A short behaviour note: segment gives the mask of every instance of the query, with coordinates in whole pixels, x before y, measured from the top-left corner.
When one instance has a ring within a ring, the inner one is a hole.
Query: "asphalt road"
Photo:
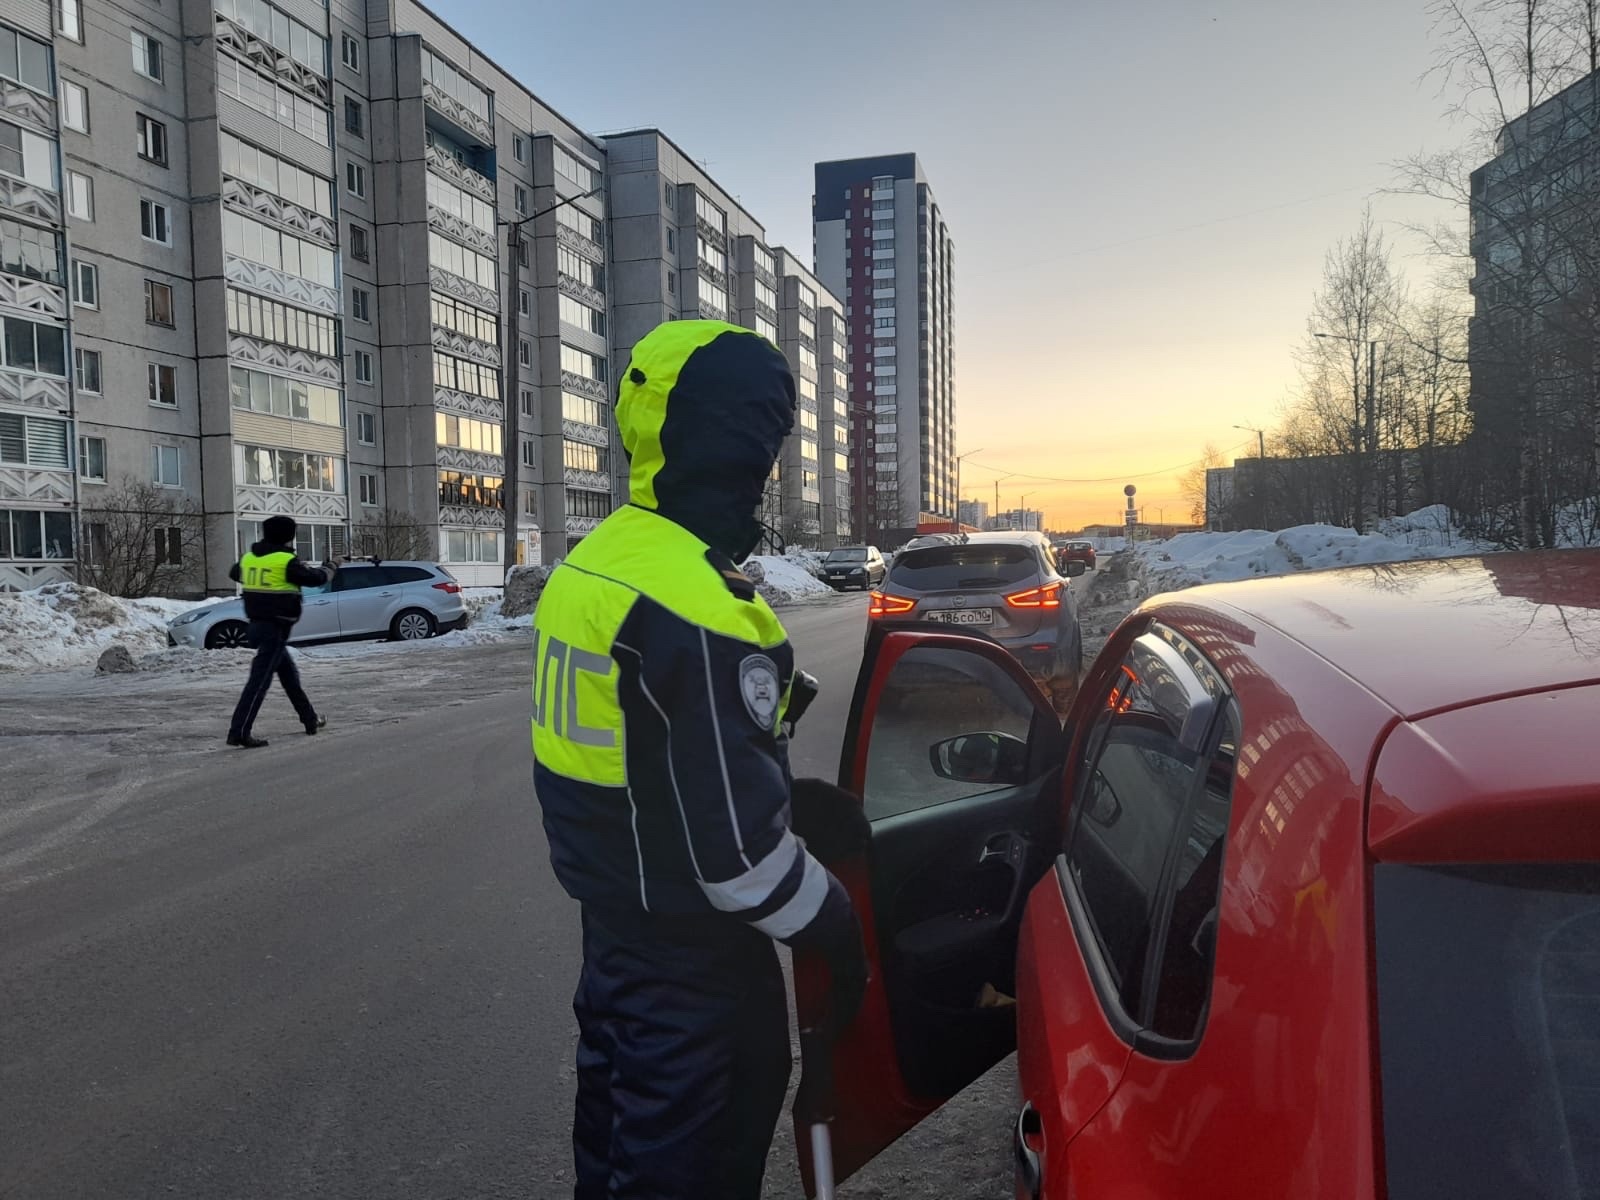
[[[552,879],[531,785],[527,727],[528,645],[519,642],[401,660],[306,658],[307,686],[334,723],[315,740],[298,735],[285,702],[275,694],[257,731],[273,738],[268,751],[226,751],[220,738],[240,672],[233,667],[191,679],[91,679],[70,686],[9,676],[0,692],[0,739],[9,767],[0,802],[0,1196],[10,1200],[266,1197],[543,1197],[570,1194],[569,1112],[575,1027],[569,1005],[578,965],[577,912]],[[861,643],[860,600],[787,610],[798,658],[824,685],[793,746],[796,773],[833,776]],[[769,1196],[798,1196],[791,1141],[776,1146]],[[865,1179],[854,1196],[885,1194]]]

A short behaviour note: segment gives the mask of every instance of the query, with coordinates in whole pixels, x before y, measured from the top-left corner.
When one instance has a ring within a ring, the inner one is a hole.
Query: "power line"
[[[1171,467],[1153,471],[1092,479],[1075,479],[1033,474],[1025,472],[1010,471],[973,460],[971,465],[996,472],[1008,478],[1064,484],[1093,484],[1125,482],[1165,475],[1205,462],[1207,458],[1203,457]],[[1223,451],[1224,454],[1235,452],[1251,444],[1256,439],[1249,439]]]

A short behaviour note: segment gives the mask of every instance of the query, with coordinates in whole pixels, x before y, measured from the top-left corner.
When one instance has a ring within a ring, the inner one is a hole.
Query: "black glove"
[[[827,866],[866,849],[870,843],[871,830],[860,800],[848,791],[816,778],[795,779],[791,786],[791,828],[820,862]]]
[[[819,954],[828,965],[830,977],[830,999],[826,1028],[833,1032],[843,1030],[857,1016],[870,974],[860,924],[846,891],[830,871],[826,896],[817,913],[807,925],[784,941],[795,951]]]

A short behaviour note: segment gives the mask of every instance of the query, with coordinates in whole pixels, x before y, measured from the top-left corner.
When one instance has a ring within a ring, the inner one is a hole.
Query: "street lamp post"
[[[510,293],[506,319],[508,343],[502,347],[502,368],[506,383],[502,389],[504,474],[501,491],[504,517],[504,568],[507,575],[516,564],[519,539],[520,407],[520,305],[523,226],[572,203],[595,195],[603,189],[603,183],[584,193],[567,198],[518,220],[498,222],[508,228],[507,243],[510,260]]]
[[[982,452],[982,448],[955,455],[956,469],[956,505],[955,520],[956,532],[961,532],[961,525],[960,506],[962,502],[961,477],[963,459]]]
[[[1027,519],[1026,500],[1030,496],[1038,492],[1033,492],[1021,493],[1019,500],[1018,518],[1019,524],[1025,527]]]
[[[1255,489],[1257,526],[1267,528],[1266,506],[1264,430],[1258,427],[1236,425],[1232,428],[1256,433],[1258,440],[1258,464],[1255,470]]]

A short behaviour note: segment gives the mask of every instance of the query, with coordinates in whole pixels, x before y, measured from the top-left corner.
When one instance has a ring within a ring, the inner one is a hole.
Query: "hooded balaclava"
[[[630,467],[630,501],[637,506],[661,513],[737,563],[752,553],[762,535],[758,515],[766,481],[795,419],[796,387],[786,359],[768,340],[753,332],[718,320],[667,321],[636,344],[619,386],[616,419]]]
[[[276,515],[266,518],[262,526],[263,540],[272,545],[286,545],[294,541],[297,530],[297,525],[293,518],[285,515]]]

